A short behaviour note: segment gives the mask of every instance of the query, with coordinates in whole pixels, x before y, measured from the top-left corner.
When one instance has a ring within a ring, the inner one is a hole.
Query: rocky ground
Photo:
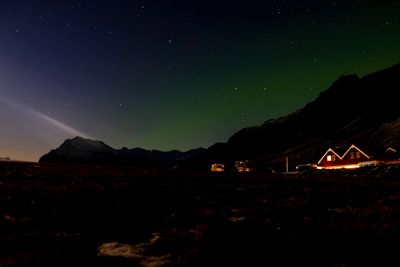
[[[400,171],[394,168],[390,170],[372,170],[361,172],[343,172],[282,175],[189,173],[116,167],[12,163],[0,163],[0,266],[166,266],[330,266],[334,267],[355,266],[399,266],[400,232]]]

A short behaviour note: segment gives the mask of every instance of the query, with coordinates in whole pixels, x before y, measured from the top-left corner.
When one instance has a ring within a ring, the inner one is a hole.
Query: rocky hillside
[[[310,162],[315,162],[328,147],[343,146],[354,143],[367,147],[372,151],[382,149],[389,146],[400,147],[400,111],[397,93],[400,86],[400,64],[361,78],[356,75],[343,76],[333,83],[331,87],[320,94],[318,98],[301,109],[287,116],[266,121],[262,125],[243,129],[232,136],[227,143],[221,143],[210,147],[206,154],[202,154],[200,161],[231,161],[237,159],[257,159],[267,162],[274,162],[281,161],[285,156],[289,156],[294,164]]]

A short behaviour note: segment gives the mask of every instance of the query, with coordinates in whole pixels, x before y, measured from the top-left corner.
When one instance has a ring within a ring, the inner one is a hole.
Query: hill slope
[[[369,151],[391,146],[400,147],[400,111],[397,93],[400,86],[400,64],[392,67],[361,78],[356,75],[343,76],[333,83],[329,89],[321,93],[318,98],[301,109],[287,116],[266,121],[262,125],[243,129],[233,135],[226,143],[222,143],[211,146],[206,154],[202,155],[202,161],[232,161],[236,159],[256,159],[272,162],[281,161],[285,156],[289,156],[294,163],[316,162],[327,147],[343,146],[353,143],[368,146]]]

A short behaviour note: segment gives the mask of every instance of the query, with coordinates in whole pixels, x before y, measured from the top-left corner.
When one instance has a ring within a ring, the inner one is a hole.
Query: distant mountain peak
[[[93,150],[100,151],[113,151],[114,149],[103,142],[102,141],[92,140],[90,139],[77,136],[78,137],[71,138],[64,141],[59,148],[60,149],[68,149],[66,148],[86,151],[84,150],[89,150],[95,151]]]
[[[205,149],[191,150],[187,152],[183,152],[176,150],[165,152],[153,149],[154,150],[148,150],[140,148],[136,148],[130,149],[126,147],[119,149],[115,149],[101,141],[93,140],[77,136],[77,137],[67,139],[56,149],[52,150],[48,153],[40,158],[39,162],[56,163],[82,163],[105,164],[121,164],[135,166],[153,166],[162,167],[173,166],[181,160],[192,156],[198,152],[202,151]]]
[[[75,136],[77,137],[70,138],[65,140],[65,142],[82,143],[101,143],[105,144],[101,141],[95,140],[79,136]]]

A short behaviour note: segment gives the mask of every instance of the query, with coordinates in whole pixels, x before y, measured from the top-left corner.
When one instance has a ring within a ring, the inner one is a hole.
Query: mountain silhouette
[[[203,150],[202,148],[192,150],[185,152],[183,152],[176,150],[165,152],[154,150],[148,150],[137,148],[129,149],[125,147],[121,149],[115,149],[101,141],[95,141],[90,139],[79,137],[65,140],[61,146],[42,156],[39,160],[39,162],[48,163],[81,163],[104,164],[124,164],[132,166],[155,167],[172,167],[177,163]]]
[[[184,153],[179,151],[162,152],[155,150],[145,150],[140,148],[115,150],[102,142],[80,138],[68,139],[57,149],[41,157],[40,162],[83,162],[132,163],[153,166],[157,165],[172,166],[178,163],[187,168],[208,169],[211,163],[220,162],[233,165],[235,160],[251,160],[262,163],[279,166],[283,166],[284,158],[288,157],[292,165],[308,163],[315,163],[329,147],[336,148],[347,147],[352,144],[356,144],[373,155],[377,155],[386,148],[392,147],[400,151],[400,114],[399,101],[397,94],[400,87],[400,64],[388,68],[361,78],[356,75],[342,75],[325,91],[321,92],[317,98],[300,109],[288,115],[275,119],[270,119],[258,126],[244,128],[236,133],[225,143],[217,143],[206,149],[192,150]]]
[[[208,161],[233,161],[239,159],[251,159],[265,162],[282,164],[283,159],[288,156],[294,164],[316,162],[329,147],[340,147],[355,143],[365,148],[373,153],[377,153],[388,147],[400,148],[400,114],[399,101],[397,94],[400,87],[400,63],[387,69],[360,78],[356,75],[342,76],[318,96],[316,100],[309,103],[304,107],[284,117],[269,120],[260,125],[243,129],[234,134],[226,143],[219,143],[212,146],[196,159],[203,164]]]

